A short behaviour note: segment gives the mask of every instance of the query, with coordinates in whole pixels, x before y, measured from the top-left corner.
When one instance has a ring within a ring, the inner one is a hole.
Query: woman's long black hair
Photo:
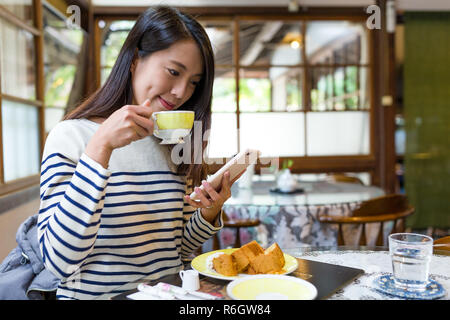
[[[157,6],[148,9],[140,15],[127,37],[109,76],[102,87],[95,92],[84,102],[70,113],[66,115],[64,119],[75,119],[95,117],[107,118],[114,112],[124,106],[133,102],[131,67],[137,51],[139,57],[144,58],[153,53],[168,48],[177,41],[188,39],[193,39],[198,46],[202,55],[204,69],[202,77],[190,99],[179,108],[179,110],[195,110],[195,121],[202,121],[202,138],[211,125],[211,112],[212,90],[214,78],[214,57],[210,41],[203,27],[192,17],[174,8],[163,6]],[[193,160],[189,163],[183,163],[178,166],[178,173],[185,175],[197,186],[206,176],[206,165]],[[202,150],[206,150],[207,142],[202,140]],[[194,156],[194,143],[191,143],[191,155]]]

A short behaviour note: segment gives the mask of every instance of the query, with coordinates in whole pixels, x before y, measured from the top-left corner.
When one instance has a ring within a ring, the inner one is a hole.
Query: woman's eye
[[[199,83],[199,81],[191,81],[191,83],[193,86],[197,86]]]
[[[174,76],[178,76],[179,74],[179,72],[173,69],[168,68],[167,70],[168,70],[170,74]]]

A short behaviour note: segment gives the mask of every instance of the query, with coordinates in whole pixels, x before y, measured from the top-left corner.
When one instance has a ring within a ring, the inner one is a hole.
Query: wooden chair
[[[338,224],[338,245],[345,245],[342,225],[347,224],[353,224],[362,225],[362,230],[358,240],[360,246],[364,246],[368,244],[368,240],[366,234],[366,223],[380,223],[380,228],[377,235],[376,242],[376,246],[383,246],[384,222],[394,221],[394,224],[390,234],[404,231],[405,227],[404,223],[406,218],[415,212],[415,208],[409,205],[406,196],[397,194],[392,194],[368,200],[363,202],[360,207],[352,211],[351,216],[343,216],[321,215],[318,218],[320,222],[325,223]]]
[[[444,250],[446,251],[450,251],[450,236],[448,236],[434,240],[434,243],[432,244],[436,245],[434,248],[434,250],[438,250],[440,251]]]
[[[358,177],[350,176],[343,174],[334,173],[332,174],[328,174],[326,180],[330,182],[335,182],[354,183],[364,185],[364,184]]]
[[[242,228],[255,227],[259,225],[261,223],[259,219],[239,219],[231,220],[224,212],[223,216],[224,228],[231,228],[236,230],[236,237],[234,245],[234,248],[238,248],[241,247],[240,234],[240,229]],[[220,249],[220,241],[218,235],[218,233],[216,233],[213,238],[213,250],[217,250]]]

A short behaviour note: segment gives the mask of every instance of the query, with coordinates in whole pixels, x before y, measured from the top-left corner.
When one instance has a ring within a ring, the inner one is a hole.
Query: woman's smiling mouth
[[[175,108],[175,104],[170,103],[162,98],[163,97],[158,97],[158,98],[160,102],[163,107],[169,110],[173,110]]]

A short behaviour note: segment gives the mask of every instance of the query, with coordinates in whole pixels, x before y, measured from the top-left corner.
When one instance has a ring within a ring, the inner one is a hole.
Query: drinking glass
[[[429,268],[433,250],[433,239],[426,235],[410,233],[396,233],[389,236],[389,251],[391,256],[392,262],[394,282],[395,286],[401,289],[412,291],[424,291],[429,281]]]

